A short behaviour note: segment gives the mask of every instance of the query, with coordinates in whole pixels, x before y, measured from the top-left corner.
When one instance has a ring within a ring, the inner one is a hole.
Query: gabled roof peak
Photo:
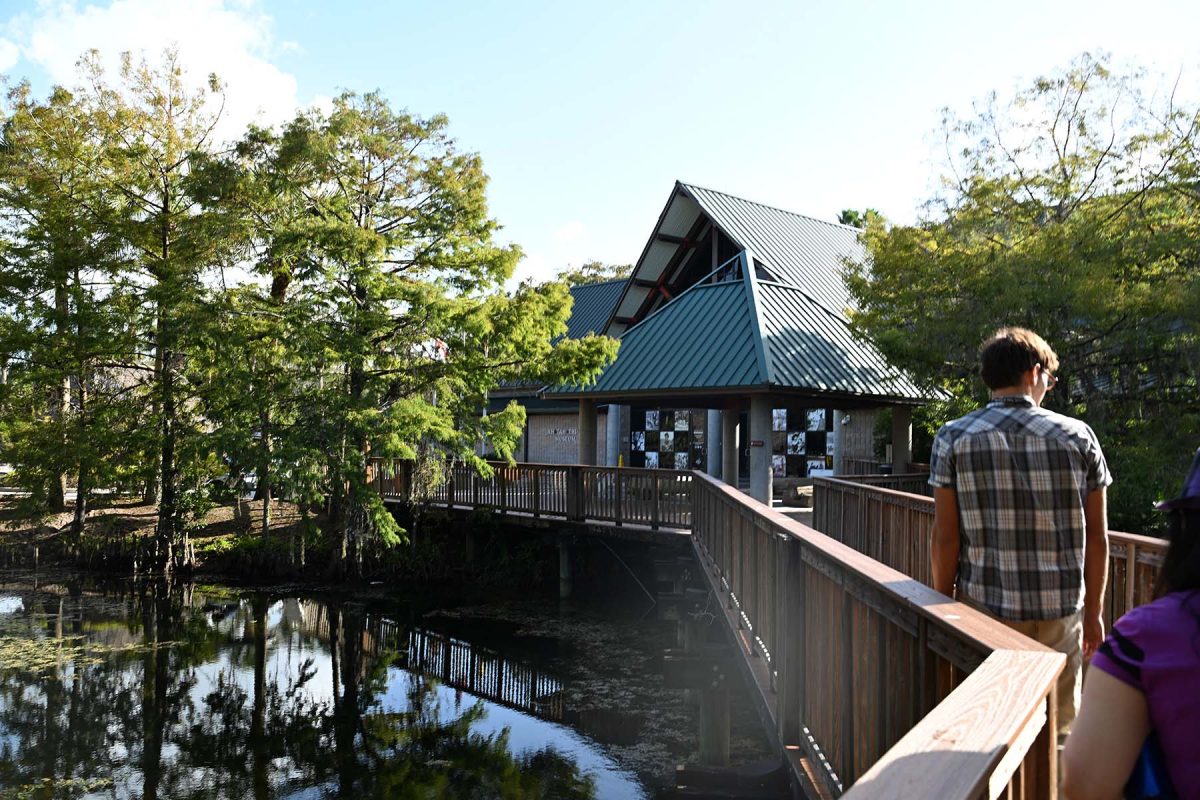
[[[852,226],[796,212],[776,206],[752,200],[726,192],[706,187],[680,180],[676,180],[676,186],[686,190],[695,190],[720,196],[775,212],[786,214],[812,222],[828,225],[838,229],[859,233],[860,229]]]

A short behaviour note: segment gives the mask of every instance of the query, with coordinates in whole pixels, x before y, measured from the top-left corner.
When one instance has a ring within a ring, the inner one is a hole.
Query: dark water
[[[697,716],[680,691],[664,689],[659,663],[663,648],[676,645],[674,628],[651,613],[536,600],[471,606],[341,598],[292,592],[252,593],[216,586],[94,585],[72,578],[36,584],[12,577],[0,589],[0,797],[239,798],[395,797],[648,798],[674,765],[695,757]],[[736,699],[734,759],[761,756],[763,743]]]

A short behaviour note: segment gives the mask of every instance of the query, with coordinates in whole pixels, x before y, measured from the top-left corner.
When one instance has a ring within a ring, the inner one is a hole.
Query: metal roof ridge
[[[764,379],[764,383],[769,386],[775,383],[766,350],[766,344],[763,334],[763,327],[761,317],[762,309],[757,278],[754,273],[754,256],[751,250],[742,250],[743,264],[743,277],[749,290],[750,312],[751,323],[753,328],[755,352],[760,372]]]
[[[833,222],[809,215],[741,197],[724,191],[677,180],[676,185],[690,190],[695,189],[721,195],[735,200],[775,211],[836,228],[849,231],[859,232],[863,229],[841,223]]]

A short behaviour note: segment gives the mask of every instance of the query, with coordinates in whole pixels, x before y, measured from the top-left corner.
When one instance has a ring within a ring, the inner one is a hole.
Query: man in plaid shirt
[[[1113,482],[1094,432],[1084,422],[1040,408],[1044,396],[1055,386],[1058,357],[1040,336],[1023,328],[1004,328],[983,344],[980,353],[982,379],[992,391],[992,399],[985,407],[944,425],[933,442],[929,483],[934,487],[935,519],[931,553],[934,589],[958,599],[991,615],[1013,629],[1069,656],[1058,686],[1058,726],[1060,735],[1068,731],[1079,704],[1082,660],[1091,656],[1104,638],[1101,610],[1108,569],[1106,487]]]

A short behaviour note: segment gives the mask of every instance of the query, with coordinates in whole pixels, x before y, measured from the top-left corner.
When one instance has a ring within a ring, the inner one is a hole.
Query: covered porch
[[[908,472],[912,458],[912,409],[930,396],[902,372],[891,367],[873,345],[854,336],[845,317],[828,309],[803,289],[772,278],[748,248],[725,262],[623,332],[617,359],[591,385],[553,387],[544,392],[545,398],[578,403],[578,464],[597,465],[598,407],[605,407],[606,463],[640,468],[701,469],[731,486],[742,487],[755,499],[770,505],[782,488],[813,477],[860,473],[865,463],[875,463],[876,410],[890,409],[890,465],[895,473]]]

